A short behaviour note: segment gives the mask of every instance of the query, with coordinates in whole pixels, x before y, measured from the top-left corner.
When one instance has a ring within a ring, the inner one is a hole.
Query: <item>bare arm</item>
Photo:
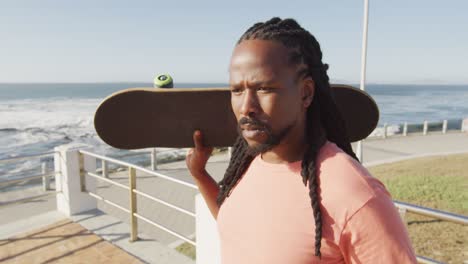
[[[205,171],[204,176],[198,177],[200,178],[195,178],[195,181],[199,188],[200,192],[202,195],[214,218],[217,219],[219,208],[216,202],[217,197],[219,192],[219,188],[215,180]]]
[[[217,197],[219,192],[219,188],[216,182],[209,174],[206,170],[206,164],[212,152],[213,148],[211,147],[204,147],[203,142],[202,135],[200,131],[195,131],[193,137],[195,148],[190,149],[187,155],[186,160],[187,166],[199,189],[204,199],[214,218],[216,219],[218,214],[219,208],[216,202]]]

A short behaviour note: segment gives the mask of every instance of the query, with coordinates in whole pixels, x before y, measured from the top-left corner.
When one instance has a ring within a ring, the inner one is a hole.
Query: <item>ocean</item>
[[[113,149],[102,142],[97,136],[93,126],[93,118],[95,110],[100,102],[108,95],[119,90],[132,87],[151,87],[152,83],[89,83],[61,84],[57,83],[23,84],[0,84],[0,159],[37,153],[50,152],[56,146],[72,142],[79,142],[94,146],[94,151],[101,154],[116,157],[127,155],[128,151]],[[449,120],[449,129],[459,129],[462,118],[468,118],[468,85],[376,85],[368,84],[365,89],[376,101],[380,110],[380,116],[379,125],[389,124],[391,133],[401,133],[401,123],[407,122],[411,124],[422,124],[424,120],[431,122],[440,122],[445,119]],[[0,164],[0,181],[5,177],[13,178],[36,171],[40,170],[40,160],[30,160],[16,163]],[[225,87],[225,84],[202,84],[187,83],[175,85],[182,88],[189,87]],[[133,162],[148,162],[148,157],[135,156],[128,159]],[[165,155],[177,155],[180,151],[167,151]],[[44,160],[52,167],[51,157]],[[379,129],[373,134],[380,134]]]

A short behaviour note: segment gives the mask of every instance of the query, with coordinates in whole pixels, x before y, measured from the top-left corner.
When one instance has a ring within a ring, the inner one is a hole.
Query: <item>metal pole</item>
[[[369,5],[369,0],[365,0],[364,3],[364,12],[363,33],[362,49],[361,56],[361,70],[360,89],[364,91],[365,91],[366,68],[366,63],[367,53],[368,27]],[[362,141],[358,141],[357,144],[357,148],[356,153],[358,158],[362,163],[363,161]]]
[[[109,177],[108,172],[108,162],[107,164],[106,160],[101,160],[101,172],[103,177],[107,178]]]
[[[44,176],[42,177],[43,191],[47,191],[50,190],[50,178],[46,176]],[[41,169],[42,175],[46,175],[47,173],[47,164],[46,162],[42,162],[41,165]]]
[[[400,207],[398,207],[398,210],[401,218],[403,222],[405,221],[405,217],[407,212],[406,208]]]
[[[428,129],[428,121],[426,121],[428,120],[424,121],[423,128],[423,135],[427,135]]]
[[[445,134],[446,134],[447,130],[447,126],[448,122],[447,120],[443,120],[442,133]]]
[[[383,137],[384,139],[388,137],[387,136],[388,125],[386,122],[383,127]]]
[[[232,147],[228,147],[228,158],[231,159],[232,155]]]
[[[79,158],[79,162],[80,180],[80,186],[81,192],[86,192],[86,178],[84,166],[84,155],[80,153],[78,153]]]
[[[406,121],[404,124],[403,132],[403,136],[407,136],[408,123]]]
[[[129,167],[129,183],[130,205],[130,219],[131,227],[130,242],[135,242],[138,238],[138,227],[137,218],[134,213],[137,213],[137,199],[136,194],[134,191],[136,188],[136,172],[135,168]]]
[[[468,217],[463,215],[460,215],[439,210],[420,206],[403,202],[395,201],[394,202],[395,206],[400,209],[405,209],[408,213],[412,213],[430,217],[455,223],[463,225],[467,225],[468,223]]]
[[[157,155],[156,148],[152,148],[151,151],[151,168],[154,172],[157,168]]]

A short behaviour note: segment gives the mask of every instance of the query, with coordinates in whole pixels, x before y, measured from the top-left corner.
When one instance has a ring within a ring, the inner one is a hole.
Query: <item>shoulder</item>
[[[361,208],[373,198],[381,198],[391,200],[390,195],[380,181],[372,176],[365,167],[338,147],[333,143],[327,142],[320,151],[317,158],[317,168],[322,204],[324,208],[337,224],[343,227],[348,220]]]

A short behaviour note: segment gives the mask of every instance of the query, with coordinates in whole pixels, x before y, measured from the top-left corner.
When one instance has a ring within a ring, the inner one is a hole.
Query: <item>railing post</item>
[[[446,134],[447,130],[447,126],[448,122],[447,120],[443,120],[442,133],[445,134]]]
[[[398,211],[403,222],[404,222],[405,216],[407,211],[406,208],[398,207]]]
[[[43,191],[47,191],[50,190],[50,178],[46,176],[43,176],[42,179],[42,181]],[[45,175],[47,174],[47,164],[46,162],[42,162],[41,165],[41,171],[42,175]]]
[[[151,151],[151,168],[153,171],[157,170],[157,153],[156,148],[152,148]]]
[[[106,160],[101,160],[101,172],[103,177],[108,178],[109,178],[108,171],[108,164]]]
[[[403,132],[403,136],[407,136],[408,124],[407,122],[404,123]]]
[[[387,125],[388,127],[387,123],[385,123],[383,129],[383,137],[384,139],[387,138]]]
[[[135,191],[134,193],[134,189],[136,189],[136,172],[135,168],[129,167],[129,180],[130,208],[130,219],[131,227],[130,242],[135,242],[138,238],[138,228],[137,217],[133,214],[137,213],[137,197]]]
[[[228,158],[231,159],[232,155],[232,147],[228,147]]]
[[[81,144],[67,144],[55,148],[56,153],[54,156],[55,172],[56,170],[55,181],[57,193],[57,210],[67,216],[71,216],[79,213],[97,208],[97,200],[81,190],[85,189],[91,192],[95,192],[96,188],[96,183],[95,179],[91,178],[86,179],[85,173],[89,171],[96,171],[96,158],[80,154],[78,150],[83,149],[90,150],[89,146]]]
[[[425,120],[423,126],[423,135],[427,135],[428,129],[428,122],[429,121]]]
[[[80,153],[78,153],[79,163],[79,168],[80,184],[80,188],[81,192],[86,192],[86,171],[84,168],[84,156]]]
[[[359,161],[362,163],[364,162],[363,159],[364,158],[363,155],[363,142],[361,139],[359,142],[358,140],[356,147],[356,151],[355,153]]]
[[[466,118],[462,120],[461,123],[461,132],[468,132],[468,118]]]

